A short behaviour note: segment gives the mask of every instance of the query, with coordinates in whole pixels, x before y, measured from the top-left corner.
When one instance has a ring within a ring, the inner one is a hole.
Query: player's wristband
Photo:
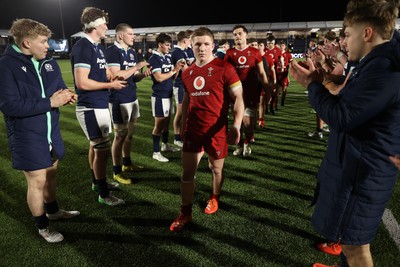
[[[240,130],[241,126],[239,125],[237,125],[233,124],[232,127]]]
[[[176,73],[177,72],[173,70],[174,71],[171,71],[173,77]]]

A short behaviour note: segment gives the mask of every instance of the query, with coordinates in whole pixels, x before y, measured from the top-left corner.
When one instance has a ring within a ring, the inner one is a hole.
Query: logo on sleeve
[[[51,64],[47,63],[44,65],[46,71],[49,72],[55,71],[54,70]]]

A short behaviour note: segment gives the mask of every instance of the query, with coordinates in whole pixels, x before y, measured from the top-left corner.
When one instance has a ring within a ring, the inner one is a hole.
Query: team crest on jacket
[[[47,72],[51,72],[54,71],[54,70],[51,64],[47,63],[44,65],[44,67]]]
[[[241,55],[238,59],[238,63],[242,65],[246,63],[247,59],[246,57],[242,56]]]
[[[205,79],[201,76],[199,76],[195,78],[193,84],[193,85],[196,90],[200,90],[204,88],[205,84]]]

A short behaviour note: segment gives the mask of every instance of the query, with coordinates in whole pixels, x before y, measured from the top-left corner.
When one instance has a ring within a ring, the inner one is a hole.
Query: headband
[[[95,28],[103,24],[106,24],[107,22],[105,18],[103,17],[97,19],[94,21],[89,22],[91,23],[84,24],[85,29]]]

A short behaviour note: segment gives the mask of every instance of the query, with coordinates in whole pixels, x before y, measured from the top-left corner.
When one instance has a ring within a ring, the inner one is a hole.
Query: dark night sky
[[[123,22],[131,24],[135,28],[163,26],[188,25],[229,24],[275,22],[342,20],[346,5],[348,1],[337,0],[329,3],[329,8],[324,7],[325,2],[320,0],[300,1],[295,4],[281,0],[274,4],[269,1],[243,1],[241,5],[229,5],[227,1],[171,1],[127,0],[1,0],[0,29],[9,29],[13,20],[20,18],[30,18],[46,24],[53,32],[53,38],[62,38],[62,30],[59,5],[61,3],[63,16],[64,30],[66,38],[75,33],[81,31],[80,16],[84,7],[89,6],[97,7],[108,12],[110,18],[109,29],[113,28],[119,23]],[[189,3],[196,8],[189,9]],[[254,2],[263,3],[255,6]]]

